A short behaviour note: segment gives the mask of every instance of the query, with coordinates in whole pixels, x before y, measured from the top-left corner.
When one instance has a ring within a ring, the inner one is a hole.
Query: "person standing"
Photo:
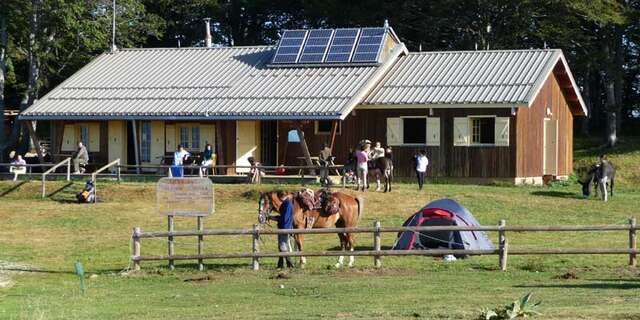
[[[362,191],[365,191],[365,189],[368,185],[368,162],[369,148],[369,144],[363,144],[360,151],[356,152],[357,168],[357,186],[356,190],[360,189],[361,184],[362,182]]]
[[[185,159],[189,157],[190,153],[184,149],[183,145],[178,145],[176,150],[174,153],[174,166],[182,166]]]
[[[373,160],[380,158],[385,156],[385,150],[381,145],[381,141],[380,143],[379,141],[375,143],[375,146],[371,152],[371,154],[370,158]]]
[[[422,190],[425,178],[426,171],[428,164],[428,159],[424,150],[420,150],[418,154],[415,157],[416,168],[415,168],[418,181],[419,190]]]
[[[293,206],[291,198],[284,191],[278,191],[277,196],[282,202],[279,209],[279,215],[271,218],[271,219],[276,220],[278,229],[293,229]],[[278,234],[278,248],[279,252],[291,252],[291,248],[289,242],[290,238],[290,234]],[[290,257],[279,257],[277,265],[278,270],[284,268],[285,261],[288,268],[294,267]]]
[[[211,167],[213,164],[213,149],[211,144],[207,143],[204,150],[202,154],[202,162],[201,167],[202,165],[202,171],[203,175],[207,175],[207,167]]]
[[[79,142],[78,143],[78,147],[73,157],[74,169],[74,174],[80,174],[81,170],[80,166],[82,165],[86,165],[88,163],[89,159],[88,151],[81,141]]]

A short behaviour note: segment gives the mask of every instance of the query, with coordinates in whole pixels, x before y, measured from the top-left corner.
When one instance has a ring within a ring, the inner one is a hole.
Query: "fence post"
[[[252,252],[254,256],[252,258],[252,269],[255,271],[259,270],[259,258],[255,255],[260,252],[259,251],[259,232],[258,225],[254,223],[253,228],[253,241]]]
[[[506,224],[506,220],[500,220],[499,225],[500,229],[499,230],[499,258],[500,270],[502,271],[506,271],[507,269],[508,247],[508,244],[505,231],[504,228]]]
[[[204,237],[202,234],[198,235],[198,239],[197,252],[200,257],[203,253],[203,239]],[[197,225],[198,231],[202,232],[204,230],[203,217],[198,215],[197,220]],[[204,268],[203,259],[201,258],[199,259],[198,260],[198,270],[203,272]]]
[[[374,224],[374,249],[377,253],[381,251],[381,233],[380,231],[381,225],[380,221],[376,221]],[[381,257],[380,255],[376,255],[375,257],[374,255],[374,265],[376,268],[380,268],[382,264],[381,261]]]
[[[120,182],[121,180],[121,168],[119,164],[117,167],[116,165],[116,172],[117,178],[117,182]]]
[[[634,217],[630,217],[629,222],[630,226],[629,233],[629,246],[631,250],[633,250],[629,257],[629,265],[632,267],[636,267],[637,263],[637,255],[634,251],[637,250],[636,225],[636,218]]]
[[[133,231],[133,244],[132,253],[133,257],[131,258],[137,258],[140,256],[141,252],[141,243],[139,235],[141,231],[139,227],[135,227]],[[136,259],[133,259],[134,271],[140,270],[140,261]]]
[[[67,158],[67,175],[66,177],[67,181],[70,181],[71,169],[71,158]]]
[[[43,172],[42,177],[42,184],[41,186],[42,196],[43,200],[46,196],[45,178],[45,175]]]
[[[174,255],[174,237],[172,236],[168,236],[168,256],[171,257]],[[169,233],[174,231],[174,216],[172,215],[168,215],[168,229]],[[168,266],[170,270],[174,270],[174,260],[169,258],[168,262]]]

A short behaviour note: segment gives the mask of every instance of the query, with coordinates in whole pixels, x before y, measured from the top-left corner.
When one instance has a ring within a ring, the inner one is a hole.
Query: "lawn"
[[[206,272],[197,272],[193,262],[178,262],[176,271],[169,271],[163,263],[144,262],[140,272],[125,272],[129,266],[131,228],[138,226],[151,232],[166,229],[166,219],[154,212],[155,188],[154,183],[100,182],[102,202],[95,205],[72,204],[73,194],[83,186],[79,183],[48,182],[48,190],[59,192],[44,200],[39,199],[39,182],[29,182],[18,186],[9,182],[0,182],[0,216],[3,220],[0,236],[0,287],[0,319],[152,319],[172,317],[183,319],[218,318],[380,318],[466,319],[475,317],[481,308],[500,306],[531,291],[535,300],[542,300],[543,319],[640,319],[640,272],[627,266],[628,256],[513,256],[509,258],[509,271],[500,273],[496,256],[478,257],[447,263],[432,258],[410,257],[383,258],[383,268],[374,270],[372,257],[356,258],[355,268],[333,269],[334,258],[308,258],[307,269],[281,273],[275,270],[275,259],[264,259],[258,272],[250,271],[250,260],[207,261]],[[360,225],[371,226],[377,219],[385,226],[399,225],[412,213],[429,201],[445,197],[454,198],[470,209],[482,224],[496,224],[502,218],[510,225],[623,224],[632,215],[640,216],[639,152],[634,139],[611,154],[612,162],[625,164],[619,169],[620,182],[610,203],[580,197],[578,184],[573,183],[555,184],[549,187],[522,187],[431,184],[421,193],[412,184],[399,184],[392,194],[365,193],[366,209]],[[279,186],[216,185],[216,213],[205,220],[205,228],[250,228],[256,221],[257,191],[296,186]],[[554,247],[569,248],[626,247],[627,236],[625,232],[583,233],[508,233],[511,248],[531,248]],[[251,237],[205,237],[205,252],[245,252],[251,249]],[[307,250],[335,249],[338,243],[335,235],[307,236]],[[166,243],[159,239],[144,239],[142,249],[145,255],[166,253]],[[87,281],[87,292],[82,294],[72,266],[79,259],[91,277]],[[599,153],[584,142],[576,153],[576,164],[588,164]],[[195,253],[195,238],[178,238],[176,254]],[[195,219],[177,218],[177,230],[195,227]],[[357,238],[358,248],[371,248],[371,236],[363,234]],[[276,251],[275,238],[264,237],[263,251]],[[382,246],[392,246],[395,235],[385,234]],[[497,234],[489,234],[495,243]]]

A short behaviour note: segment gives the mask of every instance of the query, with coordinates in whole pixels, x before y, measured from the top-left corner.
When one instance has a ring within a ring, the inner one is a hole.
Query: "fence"
[[[71,171],[71,158],[69,157],[58,163],[54,165],[49,169],[42,173],[41,184],[42,198],[46,198],[46,175],[51,174],[49,173],[55,172],[56,169],[65,164],[67,165],[66,170],[67,168],[66,175],[66,181],[70,181]]]
[[[373,227],[280,230],[276,229],[261,230],[256,224],[252,229],[218,229],[191,231],[144,232],[139,228],[134,228],[132,238],[132,259],[135,270],[139,270],[142,261],[161,261],[168,260],[172,266],[174,260],[198,260],[200,265],[202,260],[211,259],[251,258],[253,270],[259,270],[259,259],[264,257],[333,256],[349,255],[358,256],[373,256],[375,267],[382,267],[382,256],[427,256],[460,255],[498,255],[500,269],[506,272],[508,255],[555,255],[578,254],[629,254],[629,266],[636,267],[638,254],[636,232],[637,228],[635,217],[630,217],[628,225],[524,226],[506,226],[505,220],[501,220],[498,226],[452,226],[388,227],[382,228],[380,222],[376,221]],[[472,250],[450,249],[424,250],[381,250],[381,233],[396,233],[405,231],[413,232],[454,231],[483,231],[498,232],[498,248],[491,250]],[[608,248],[577,248],[513,249],[509,248],[507,232],[577,232],[580,231],[593,231],[597,232],[616,231],[628,231],[629,247],[624,249]],[[334,234],[336,233],[369,233],[373,235],[373,250],[361,250],[348,252],[338,251],[304,252],[260,252],[260,235],[295,234]],[[206,254],[202,253],[203,244],[205,236],[220,236],[223,235],[251,235],[253,239],[251,252],[229,253],[216,253]],[[142,238],[168,238],[169,255],[157,256],[141,256]],[[173,237],[187,237],[198,236],[198,255],[175,255],[173,251]]]
[[[105,165],[94,172],[91,176],[91,180],[94,187],[94,203],[97,202],[97,187],[96,182],[98,174],[112,167],[116,167],[116,176],[118,183],[121,179],[120,166],[120,160],[119,158]]]

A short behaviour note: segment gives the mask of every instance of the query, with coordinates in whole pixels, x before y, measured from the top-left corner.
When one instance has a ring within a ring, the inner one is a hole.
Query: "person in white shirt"
[[[419,190],[422,190],[424,182],[426,171],[428,164],[428,159],[426,156],[426,152],[422,149],[415,157],[416,168],[415,168],[417,176],[418,182]]]
[[[385,156],[385,149],[382,147],[380,142],[376,142],[374,147],[370,154],[370,158],[373,160],[377,159]]]
[[[178,145],[177,149],[174,154],[174,166],[181,166],[183,165],[183,161],[190,156],[190,153],[184,149],[184,147],[180,145]]]

